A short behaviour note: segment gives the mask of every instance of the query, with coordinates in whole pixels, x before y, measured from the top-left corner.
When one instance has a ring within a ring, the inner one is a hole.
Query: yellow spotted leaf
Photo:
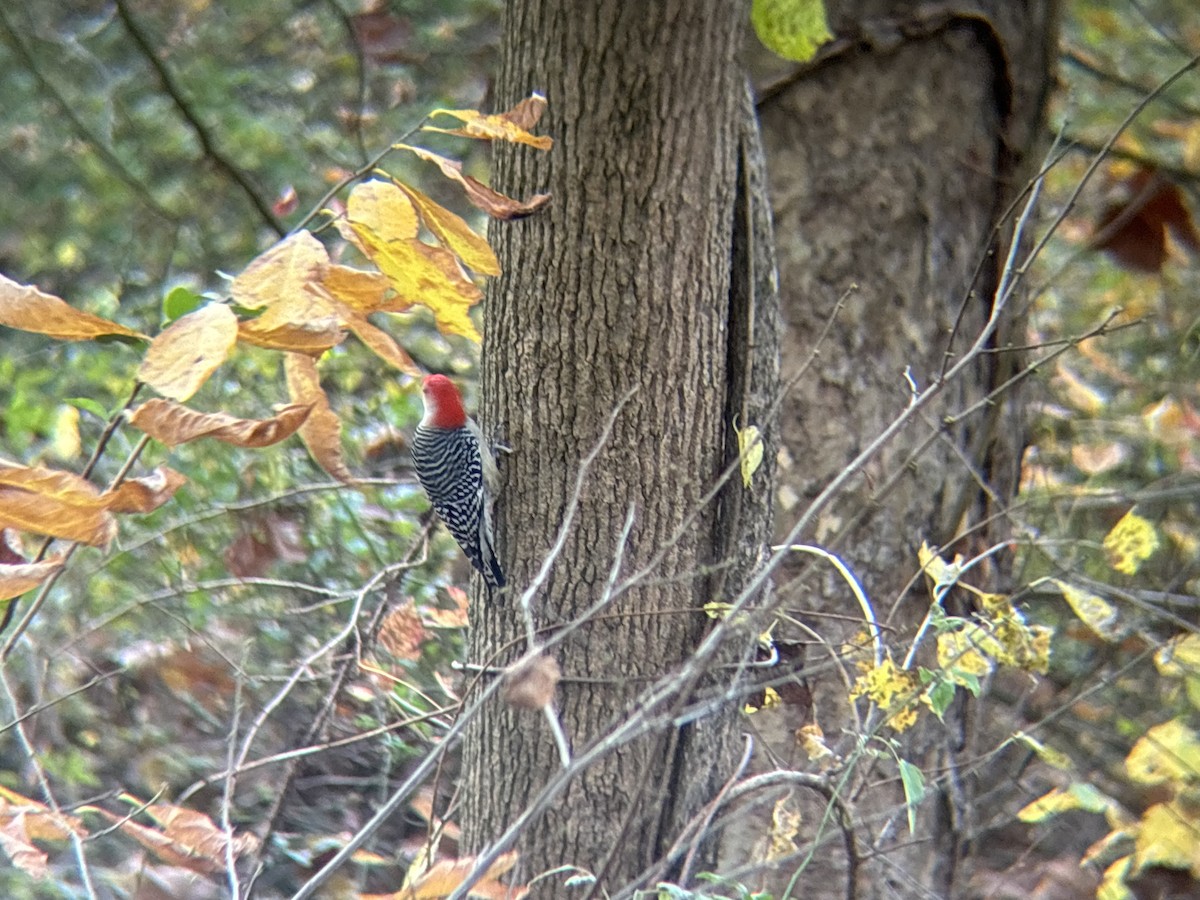
[[[1142,564],[1159,548],[1159,540],[1153,524],[1143,517],[1130,510],[1113,528],[1104,539],[1103,545],[1110,566],[1115,570],[1127,575],[1135,575]]]
[[[1150,729],[1135,744],[1128,755],[1125,762],[1127,772],[1133,781],[1144,784],[1177,784],[1200,782],[1200,737],[1179,719],[1174,719]]]
[[[1189,870],[1194,876],[1200,876],[1200,840],[1196,839],[1200,831],[1200,818],[1196,807],[1177,798],[1167,803],[1156,804],[1147,809],[1143,816],[1135,838],[1135,854],[1134,865],[1139,871],[1150,866],[1161,866],[1167,868]]]

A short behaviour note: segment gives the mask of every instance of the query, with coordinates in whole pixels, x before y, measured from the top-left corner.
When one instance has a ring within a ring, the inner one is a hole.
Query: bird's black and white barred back
[[[435,375],[426,379],[424,388],[426,415],[416,429],[412,445],[412,455],[417,477],[435,510],[475,568],[482,573],[486,582],[493,587],[504,587],[505,579],[493,546],[491,518],[491,499],[485,479],[483,453],[491,453],[483,445],[477,429],[465,416],[457,389],[447,378]]]

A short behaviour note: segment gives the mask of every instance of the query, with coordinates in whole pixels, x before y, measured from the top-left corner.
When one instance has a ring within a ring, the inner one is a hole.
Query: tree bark
[[[863,0],[828,4],[834,40],[810,66],[759,73],[760,110],[779,242],[783,313],[788,324],[783,349],[784,382],[800,377],[783,402],[779,533],[784,533],[826,486],[904,410],[914,389],[924,389],[975,339],[988,316],[1014,218],[1005,220],[998,236],[991,231],[1027,182],[1030,149],[1039,127],[1054,38],[1051,1],[937,4]],[[824,509],[803,539],[840,554],[856,573],[890,632],[898,663],[928,607],[928,594],[917,572],[916,552],[923,539],[971,558],[1004,536],[1003,508],[1015,490],[1022,443],[1020,402],[1011,394],[948,426],[947,421],[1003,383],[1020,367],[1016,353],[985,354],[908,428],[871,459],[862,473]],[[959,867],[973,834],[975,774],[968,764],[975,725],[965,704],[956,705],[944,726],[931,716],[898,737],[899,755],[922,768],[930,788],[910,836],[895,762],[862,763],[844,790],[859,847],[855,884],[860,898],[950,897],[961,884]],[[819,633],[826,647],[838,648],[862,629],[861,616],[843,581],[828,568],[799,555],[779,578],[778,593],[786,611]],[[828,650],[812,647],[803,668],[813,705],[756,720],[760,728],[780,731],[774,753],[805,768],[791,732],[814,716],[837,751],[851,754],[855,741],[845,681],[829,663]],[[822,816],[827,799],[814,795],[802,804],[805,829],[792,865],[776,868],[771,886],[810,898],[847,896],[846,859],[838,829]],[[990,343],[995,350],[1018,342],[1019,321],[1007,315]],[[795,883],[792,877],[811,844],[822,846]],[[1003,571],[983,569],[982,579],[1003,590]]]
[[[765,189],[753,156],[753,118],[735,59],[747,10],[724,0],[675,0],[645,4],[614,0],[519,0],[507,8],[498,94],[504,106],[537,89],[550,101],[542,129],[558,142],[546,156],[519,149],[499,149],[494,184],[517,197],[548,190],[554,198],[546,212],[492,231],[504,269],[486,303],[484,369],[484,425],[513,450],[501,460],[505,482],[497,514],[500,551],[512,589],[473,604],[469,658],[478,665],[505,665],[526,648],[518,596],[533,582],[573,507],[574,515],[545,582],[532,596],[533,615],[544,637],[584,617],[585,624],[552,650],[564,673],[556,704],[577,757],[644,706],[647,690],[679,673],[712,624],[702,606],[738,594],[770,533],[770,463],[746,491],[737,476],[720,486],[736,455],[732,415],[759,423],[777,385],[777,326],[768,214],[744,192]],[[667,725],[635,740],[615,742],[537,816],[521,837],[522,879],[566,863],[592,871],[612,897],[668,870],[667,856],[682,859],[681,831],[732,773],[736,705],[726,696],[734,674],[716,671],[678,680],[656,712]],[[463,812],[467,849],[486,847],[532,802],[561,765],[542,716],[495,703],[467,731]],[[698,720],[669,721],[702,696],[713,697]],[[602,614],[585,615],[606,590],[614,571],[619,586]],[[561,875],[538,885],[535,896],[561,896]],[[695,865],[712,862],[711,845],[703,845]],[[575,480],[593,450],[580,492]]]

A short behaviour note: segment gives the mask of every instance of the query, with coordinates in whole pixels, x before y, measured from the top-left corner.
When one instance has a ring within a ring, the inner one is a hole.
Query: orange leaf
[[[231,293],[237,305],[251,309],[259,309],[303,291],[305,285],[319,281],[330,259],[325,248],[310,232],[301,231],[282,240],[257,257],[232,282]]]
[[[353,484],[355,479],[345,464],[341,444],[341,421],[330,407],[328,399],[320,385],[316,364],[310,357],[288,353],[285,358],[285,372],[290,396],[298,404],[304,404],[312,411],[300,430],[300,436],[312,457],[323,470],[336,479],[347,484]]]
[[[10,527],[97,546],[105,546],[116,534],[116,521],[106,508],[107,504],[100,496],[100,492],[89,482],[71,473],[39,467],[29,467],[0,463],[0,527]]]
[[[349,225],[359,237],[368,254],[397,291],[401,302],[420,302],[432,310],[441,332],[463,336],[478,342],[481,337],[468,316],[468,309],[483,297],[479,288],[463,275],[456,258],[448,251],[428,245],[416,239],[386,241],[368,227],[350,220]]]
[[[80,836],[88,836],[81,820],[74,816],[54,812],[46,805],[0,785],[0,820],[8,819],[18,815],[23,816],[25,821],[25,832],[31,840],[67,840],[73,833]]]
[[[138,370],[138,379],[152,387],[164,397],[181,402],[190,398],[225,360],[236,342],[238,331],[237,318],[227,306],[219,303],[210,303],[200,309],[179,318],[153,340]]]
[[[411,359],[388,333],[377,327],[361,316],[354,316],[346,321],[350,328],[365,346],[390,365],[415,377],[421,373]]]
[[[239,322],[238,338],[260,347],[318,355],[343,341],[346,335],[343,318],[323,291],[319,283],[305,284],[283,296],[256,319]]]
[[[262,448],[284,440],[296,432],[312,412],[312,406],[307,404],[295,404],[284,407],[272,418],[264,420],[241,419],[221,413],[203,413],[170,401],[154,399],[142,404],[130,417],[131,424],[168,446],[174,446],[204,437],[211,437],[231,445],[246,448]]]
[[[160,466],[151,475],[124,480],[118,487],[101,495],[101,499],[107,501],[108,510],[118,513],[134,513],[139,514],[151,512],[166,503],[187,480],[185,476],[165,466]]]
[[[468,199],[471,203],[491,217],[503,220],[513,220],[531,215],[551,200],[549,194],[536,194],[526,201],[519,201],[495,191],[470,176],[463,174],[461,163],[420,148],[404,144],[396,144],[397,148],[409,150],[423,160],[435,163],[446,177],[459,183],[464,187]]]
[[[387,278],[378,272],[366,271],[339,265],[330,265],[323,276],[322,285],[331,295],[354,310],[365,315],[379,310],[387,306],[390,311],[400,311],[396,304],[387,304],[388,296],[391,286]]]
[[[35,287],[22,285],[0,274],[0,325],[70,341],[87,340],[108,335],[115,335],[149,340],[145,335],[103,318],[75,309],[58,297],[44,293]]]

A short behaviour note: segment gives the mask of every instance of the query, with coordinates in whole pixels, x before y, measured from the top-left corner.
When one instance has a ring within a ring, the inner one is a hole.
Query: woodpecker
[[[427,375],[423,381],[424,415],[416,429],[412,445],[412,456],[418,479],[433,507],[475,568],[482,573],[486,583],[495,588],[505,587],[505,579],[494,549],[491,515],[498,475],[491,452],[478,427],[465,413],[459,391],[447,376]]]

